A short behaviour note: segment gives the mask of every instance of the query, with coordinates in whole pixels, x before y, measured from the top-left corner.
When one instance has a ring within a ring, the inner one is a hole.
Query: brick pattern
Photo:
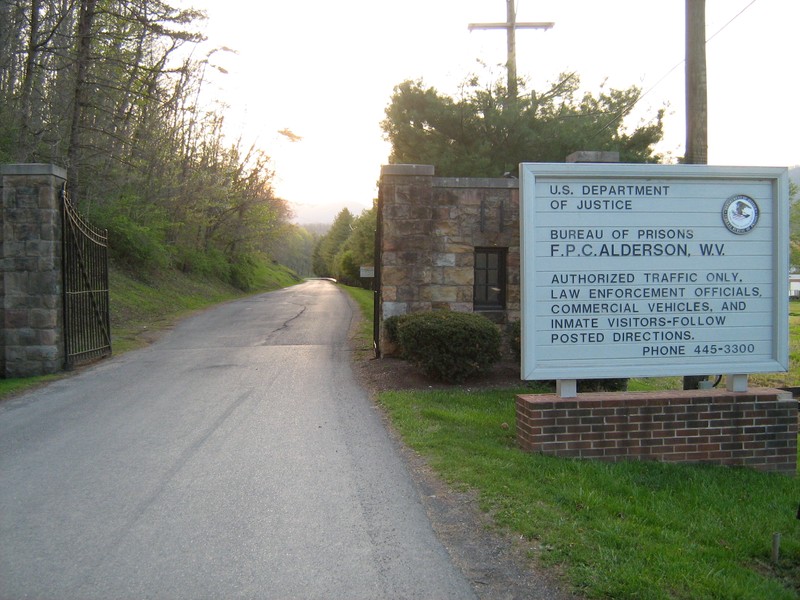
[[[797,463],[798,404],[784,392],[765,388],[752,388],[746,393],[735,393],[722,390],[673,391],[642,394],[624,393],[587,394],[567,399],[551,395],[519,395],[516,402],[517,440],[523,450],[561,457],[586,458],[609,461],[642,460],[746,466],[758,470],[796,475]]]

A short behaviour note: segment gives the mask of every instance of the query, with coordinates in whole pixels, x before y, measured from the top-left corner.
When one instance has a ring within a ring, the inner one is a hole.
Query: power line
[[[657,87],[676,69],[685,63],[685,58],[677,63],[664,74],[656,83],[651,86],[638,97],[628,105],[616,113],[611,120],[598,130],[592,137],[596,137],[621,118],[635,106],[640,101]],[[758,0],[753,0],[742,9],[713,34],[705,40],[707,44],[752,6]]]

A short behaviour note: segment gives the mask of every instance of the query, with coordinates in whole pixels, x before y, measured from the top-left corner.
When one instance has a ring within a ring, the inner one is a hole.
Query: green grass
[[[516,446],[515,393],[549,392],[528,387],[517,390],[465,391],[384,392],[378,397],[404,441],[427,459],[437,473],[455,487],[477,491],[483,509],[491,513],[497,525],[527,539],[534,559],[556,568],[578,592],[592,598],[779,599],[800,598],[800,521],[796,520],[800,491],[797,479],[740,468],[637,462],[610,463],[556,458],[521,452]],[[791,373],[754,376],[754,385],[799,385],[798,340],[800,336],[800,303],[791,304]],[[631,380],[631,390],[681,389],[681,377]],[[776,565],[771,562],[772,533],[782,532],[781,561]],[[372,303],[364,302],[361,309],[371,329]]]
[[[449,483],[478,491],[482,507],[493,514],[495,523],[532,541],[538,559],[563,571],[572,587],[592,598],[796,598],[800,592],[800,522],[795,519],[800,490],[796,479],[742,469],[637,462],[609,463],[552,458],[523,452],[516,448],[514,421],[515,390],[483,392],[384,392],[378,398],[406,443],[427,458],[432,467]],[[783,532],[782,560],[775,570],[769,565],[772,532]]]
[[[374,294],[371,290],[339,284],[339,286],[347,292],[356,302],[359,306],[362,316],[361,322],[359,327],[358,336],[359,341],[372,348],[373,332],[373,302]]]
[[[49,382],[58,379],[61,375],[47,375],[27,378],[16,378],[0,379],[0,399],[28,390],[32,388]]]

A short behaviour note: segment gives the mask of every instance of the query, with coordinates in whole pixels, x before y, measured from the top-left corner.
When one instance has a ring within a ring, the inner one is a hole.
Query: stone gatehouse
[[[446,178],[434,176],[434,167],[429,165],[387,165],[382,168],[379,190],[376,277],[378,281],[380,322],[393,315],[438,309],[481,313],[502,327],[520,319],[520,267],[519,186],[516,178]],[[381,340],[381,353],[389,349]]]

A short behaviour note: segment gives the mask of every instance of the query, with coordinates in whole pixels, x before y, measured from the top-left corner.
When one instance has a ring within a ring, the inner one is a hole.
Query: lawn
[[[696,598],[787,599],[800,597],[800,522],[797,518],[800,489],[797,479],[738,468],[635,462],[611,463],[555,458],[519,451],[515,437],[515,393],[532,393],[529,388],[472,392],[464,390],[383,392],[378,398],[406,443],[422,455],[442,478],[455,487],[477,491],[483,509],[492,515],[497,526],[524,538],[534,562],[556,568],[575,591],[590,598]],[[753,385],[800,386],[800,303],[791,303],[791,371],[786,373],[753,376]],[[680,389],[681,378],[631,380],[631,389]],[[771,561],[772,538],[775,532],[782,533],[780,561]],[[365,300],[362,305],[367,321],[371,322],[371,306]]]
[[[454,486],[478,491],[482,507],[493,515],[497,525],[524,536],[534,548],[533,557],[548,565],[557,565],[575,589],[590,598],[760,598],[764,599],[797,598],[800,591],[800,522],[796,517],[800,495],[798,480],[779,475],[759,473],[747,469],[634,462],[610,463],[563,459],[524,453],[516,448],[514,421],[514,390],[482,392],[384,392],[378,398],[406,443],[426,458],[439,475]],[[781,560],[776,566],[770,562],[772,533],[782,532]]]

